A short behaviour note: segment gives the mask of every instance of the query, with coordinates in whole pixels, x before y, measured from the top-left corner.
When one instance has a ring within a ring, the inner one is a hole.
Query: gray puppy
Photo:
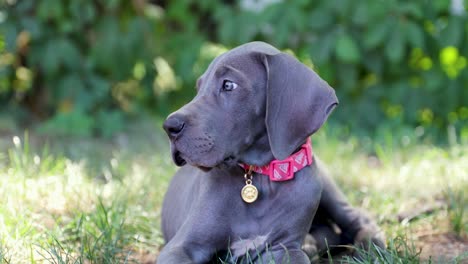
[[[384,244],[376,225],[363,213],[350,206],[343,195],[326,173],[315,154],[311,158],[311,164],[293,172],[293,178],[286,181],[273,181],[270,177],[258,173],[246,174],[246,169],[238,164],[264,166],[274,160],[282,160],[299,151],[310,135],[318,130],[338,103],[334,90],[314,72],[293,57],[280,51],[266,43],[253,42],[238,47],[216,58],[197,82],[197,95],[191,102],[169,116],[163,126],[171,141],[172,157],[177,166],[183,166],[174,176],[165,197],[162,210],[162,229],[167,243],[160,253],[157,264],[208,263],[216,256],[227,254],[230,262],[241,262],[268,263],[271,259],[278,263],[310,263],[310,256],[327,247],[340,244],[365,244],[370,240],[383,248]],[[246,185],[255,186],[247,203],[241,192]]]

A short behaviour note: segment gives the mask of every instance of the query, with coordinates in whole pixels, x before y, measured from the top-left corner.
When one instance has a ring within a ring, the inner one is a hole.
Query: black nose
[[[172,115],[164,122],[163,127],[166,132],[169,136],[169,137],[174,138],[181,134],[185,126],[185,123],[182,117],[178,115]]]

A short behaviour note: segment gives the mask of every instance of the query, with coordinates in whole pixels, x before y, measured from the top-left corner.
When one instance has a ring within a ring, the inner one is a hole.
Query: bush
[[[418,138],[427,135],[446,139],[447,128],[468,140],[468,79],[466,55],[468,51],[468,26],[465,7],[452,7],[450,0],[386,1],[361,0],[277,1],[153,1],[110,1],[98,0],[64,1],[42,0],[38,1],[20,1],[7,7],[5,26],[3,30],[6,52],[0,62],[7,65],[0,72],[0,103],[19,106],[23,109],[57,123],[73,111],[75,120],[79,116],[87,118],[91,131],[102,132],[101,125],[110,113],[115,122],[123,122],[125,113],[133,113],[146,109],[163,115],[176,108],[193,96],[195,80],[213,56],[225,47],[231,47],[253,40],[264,40],[282,49],[292,49],[299,58],[314,67],[337,91],[341,104],[333,117],[351,133],[377,136],[400,131]]]
[[[17,104],[22,109],[26,110],[28,115],[47,120],[42,129],[48,132],[50,129],[67,134],[89,135],[92,131],[104,134],[109,134],[118,129],[124,113],[131,113],[138,107],[152,98],[151,83],[155,75],[154,71],[145,72],[145,66],[151,65],[155,52],[152,32],[155,25],[143,13],[142,7],[134,5],[128,1],[74,1],[43,0],[39,1],[18,1],[14,4],[7,6],[6,19],[2,28],[6,52],[2,57],[2,61],[7,67],[2,69],[0,77],[0,101],[4,104]],[[106,122],[113,119],[117,124]]]

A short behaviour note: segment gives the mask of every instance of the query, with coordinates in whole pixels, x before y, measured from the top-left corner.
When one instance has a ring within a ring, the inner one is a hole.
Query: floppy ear
[[[280,53],[276,55],[266,55],[267,85],[266,127],[268,133],[271,150],[276,159],[283,160],[293,153],[307,138],[321,127],[331,112],[338,103],[338,100],[333,89],[313,71],[293,57],[285,53]]]

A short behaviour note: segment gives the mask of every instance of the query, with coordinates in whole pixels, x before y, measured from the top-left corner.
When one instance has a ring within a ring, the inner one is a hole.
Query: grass
[[[78,139],[50,138],[27,134],[2,136],[0,142],[0,263],[150,263],[154,261],[163,243],[159,226],[161,202],[171,176],[177,170],[170,159],[166,137],[150,125],[106,140],[84,138]],[[445,148],[428,145],[412,145],[397,148],[384,144],[371,143],[371,151],[363,152],[361,143],[354,139],[339,140],[329,133],[322,132],[313,137],[314,150],[329,166],[339,184],[353,204],[370,211],[385,231],[389,250],[383,251],[374,248],[360,260],[349,257],[343,261],[350,263],[369,263],[369,256],[378,256],[380,263],[461,263],[468,260],[467,224],[468,156],[468,145],[455,145]],[[451,249],[435,250],[438,245]]]
[[[449,220],[453,229],[456,234],[460,236],[467,233],[468,229],[468,222],[466,222],[466,210],[468,209],[466,205],[468,201],[468,198],[463,190],[458,190],[454,191],[450,188],[448,188],[445,194],[445,198],[448,204],[447,205]]]

